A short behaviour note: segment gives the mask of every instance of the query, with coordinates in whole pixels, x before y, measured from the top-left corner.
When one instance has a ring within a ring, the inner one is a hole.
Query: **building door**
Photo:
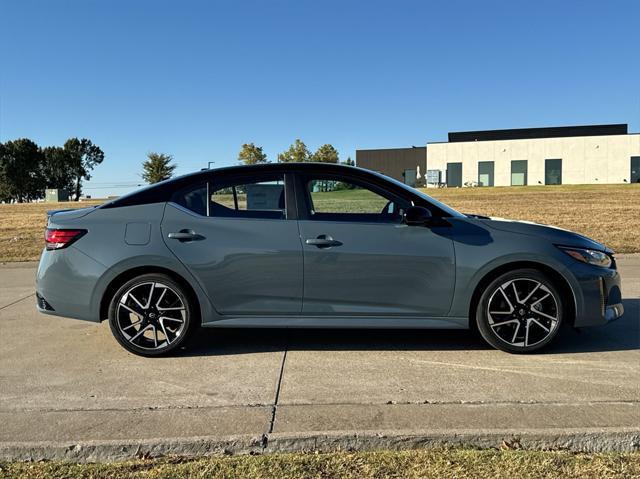
[[[480,161],[478,164],[478,182],[479,186],[494,186],[494,161]]]
[[[562,184],[562,159],[545,159],[545,185],[558,185]]]
[[[414,187],[416,186],[416,177],[417,177],[415,169],[405,169],[403,174],[404,182],[405,184],[409,186]]]
[[[527,185],[527,160],[512,160],[511,163],[511,186],[520,186]]]
[[[462,187],[462,165],[461,161],[456,163],[447,163],[447,179],[446,177],[448,187]]]
[[[630,182],[633,183],[640,183],[640,156],[633,156],[635,157],[631,157],[631,169]]]

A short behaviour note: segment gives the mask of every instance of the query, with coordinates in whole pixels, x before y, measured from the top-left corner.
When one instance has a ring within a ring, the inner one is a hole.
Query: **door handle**
[[[332,247],[341,246],[343,243],[339,241],[335,240],[329,235],[321,235],[315,238],[306,239],[305,243],[308,245],[315,246],[319,248],[328,248]]]
[[[182,230],[178,232],[172,232],[168,234],[168,239],[175,239],[181,241],[181,242],[198,240],[204,238],[198,234],[191,230]]]

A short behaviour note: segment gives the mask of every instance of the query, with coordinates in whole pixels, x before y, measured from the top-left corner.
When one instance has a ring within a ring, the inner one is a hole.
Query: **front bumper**
[[[578,282],[578,291],[574,291],[576,295],[576,315],[574,323],[575,327],[595,326],[602,325],[619,318],[624,314],[624,307],[622,302],[621,285],[621,276],[615,268],[604,268],[588,265],[578,265],[573,272]]]

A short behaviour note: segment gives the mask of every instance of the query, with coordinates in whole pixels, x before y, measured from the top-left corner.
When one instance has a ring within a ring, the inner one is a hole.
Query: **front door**
[[[403,210],[409,206],[405,200],[393,197],[357,180],[349,180],[328,176],[311,175],[300,179],[300,187],[306,196],[307,211],[299,225],[304,253],[304,290],[303,313],[314,315],[326,314],[380,316],[421,316],[436,317],[446,315],[450,308],[455,276],[454,252],[451,240],[426,227],[407,226],[402,223]]]
[[[259,173],[248,177],[222,178],[208,184],[198,185],[177,195],[166,207],[162,225],[163,238],[168,247],[192,273],[206,291],[216,310],[223,315],[257,314],[274,315],[300,313],[302,305],[302,250],[296,220],[287,218],[286,201],[292,201],[285,193],[284,176],[280,173]]]

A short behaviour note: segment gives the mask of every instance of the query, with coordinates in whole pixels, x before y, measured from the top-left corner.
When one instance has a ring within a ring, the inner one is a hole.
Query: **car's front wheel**
[[[477,307],[476,318],[478,329],[484,339],[495,348],[512,353],[526,353],[538,350],[549,344],[556,336],[563,319],[565,308],[562,297],[552,281],[540,271],[533,269],[519,269],[501,275],[490,283],[483,291]]]
[[[111,331],[118,342],[129,351],[140,356],[157,356],[168,353],[183,345],[195,324],[194,308],[184,287],[179,284],[167,275],[154,273],[141,275],[128,281],[117,290],[111,301],[109,309],[109,320]]]

